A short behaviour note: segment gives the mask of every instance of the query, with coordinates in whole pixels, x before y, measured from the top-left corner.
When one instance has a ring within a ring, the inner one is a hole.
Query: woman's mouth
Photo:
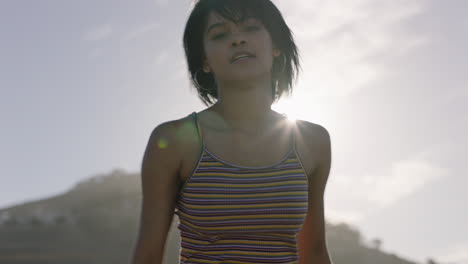
[[[250,58],[254,58],[255,56],[255,55],[249,52],[245,51],[239,51],[234,54],[231,59],[231,63],[237,62],[237,61],[241,60],[245,60]]]
[[[255,57],[256,56],[246,55],[241,55],[243,56],[239,56],[235,58],[230,62],[233,63],[244,60],[247,60]]]

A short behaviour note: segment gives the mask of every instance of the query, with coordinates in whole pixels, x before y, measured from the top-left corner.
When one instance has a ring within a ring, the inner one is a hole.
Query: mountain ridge
[[[121,169],[114,169],[111,173],[95,175],[79,182],[66,192],[54,196],[0,209],[0,263],[18,264],[41,263],[53,264],[58,263],[78,263],[124,263],[129,264],[137,236],[141,202],[141,179],[139,173],[129,173]],[[334,264],[367,264],[419,264],[399,257],[393,253],[386,253],[380,250],[382,240],[376,239],[369,242],[365,241],[358,229],[345,223],[333,224],[326,222],[327,245]],[[178,263],[179,257],[180,234],[177,228],[179,219],[175,216],[168,235],[165,257],[167,263]]]

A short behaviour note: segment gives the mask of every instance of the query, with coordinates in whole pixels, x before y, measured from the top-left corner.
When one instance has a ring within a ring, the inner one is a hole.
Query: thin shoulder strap
[[[291,138],[290,143],[291,144],[289,150],[290,152],[293,151],[295,152],[296,150],[296,144],[295,139],[296,135],[295,134],[297,129],[297,125],[295,120],[294,122],[290,122],[289,133],[291,134],[290,137]],[[287,115],[285,114],[280,114],[283,116],[284,120],[284,121],[289,122],[287,119],[288,119]]]
[[[195,127],[196,127],[199,138],[199,139],[202,143],[203,149],[204,147],[204,142],[202,133],[202,129],[200,125],[199,124],[198,117],[196,112],[193,112],[192,115],[194,119]]]
[[[292,147],[291,147],[293,151],[297,153],[296,146],[296,135],[298,128],[297,120],[291,122],[291,130],[292,143]]]

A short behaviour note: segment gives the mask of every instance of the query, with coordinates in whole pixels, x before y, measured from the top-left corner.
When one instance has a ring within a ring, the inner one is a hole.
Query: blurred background
[[[145,0],[138,1],[108,0],[88,1],[28,0],[0,0],[0,169],[0,263],[128,263],[137,233],[141,199],[140,168],[144,150],[151,132],[159,123],[180,118],[205,108],[189,84],[182,44],[184,26],[192,5],[191,1]],[[325,212],[329,249],[334,263],[468,263],[467,168],[467,133],[468,65],[466,51],[468,44],[468,20],[464,17],[468,2],[459,0],[399,0],[389,1],[367,0],[275,0],[293,32],[301,54],[303,69],[292,96],[273,105],[273,110],[324,126],[330,132],[332,143],[332,166],[325,196]],[[178,263],[178,238],[175,219],[168,242],[167,263]]]

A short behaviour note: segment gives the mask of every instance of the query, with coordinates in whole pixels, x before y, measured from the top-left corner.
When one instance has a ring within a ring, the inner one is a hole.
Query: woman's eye
[[[249,26],[246,28],[250,31],[255,31],[259,29],[259,27],[257,26]]]
[[[223,38],[226,34],[227,33],[219,33],[221,34],[217,34],[213,36],[213,39],[216,39],[214,40],[219,39]]]
[[[214,34],[212,38],[214,40],[218,40],[223,38],[229,33],[223,32],[222,33]],[[247,26],[246,29],[248,31],[256,31],[260,29],[260,27],[258,26]]]

